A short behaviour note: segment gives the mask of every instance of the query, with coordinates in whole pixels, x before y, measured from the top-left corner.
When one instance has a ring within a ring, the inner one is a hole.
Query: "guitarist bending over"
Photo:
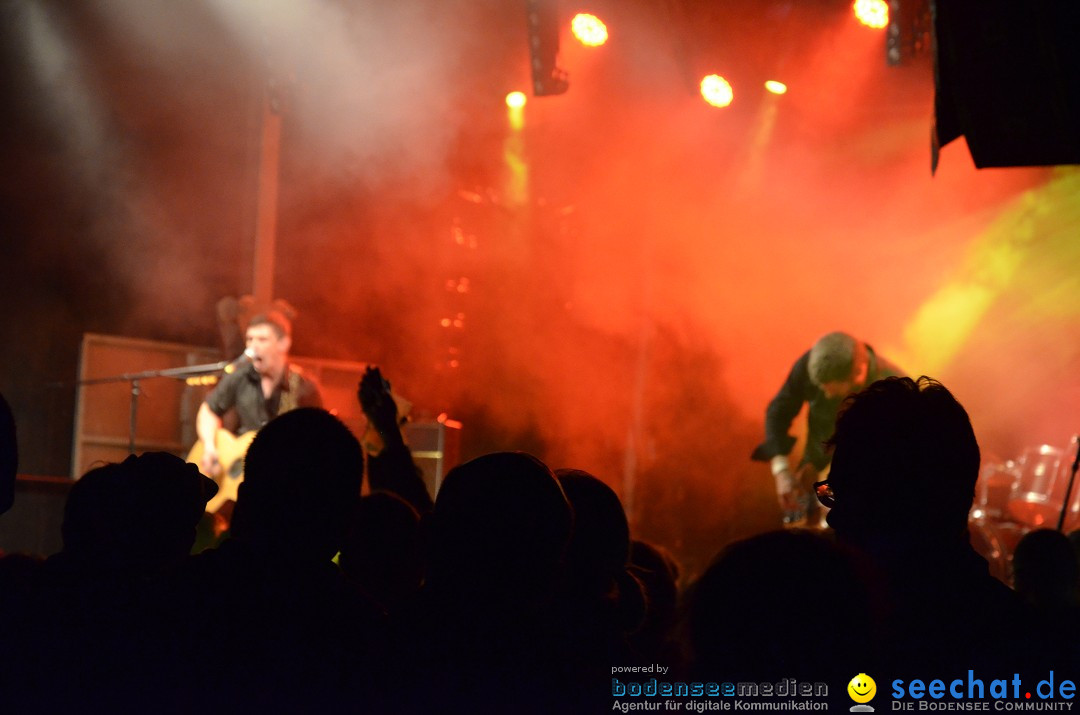
[[[201,454],[197,461],[204,474],[222,482],[230,474],[221,474],[231,466],[223,463],[225,455],[221,452],[222,417],[231,409],[235,409],[238,419],[238,431],[240,435],[258,430],[277,415],[298,407],[322,407],[322,400],[317,384],[303,375],[298,367],[289,365],[288,354],[291,344],[291,323],[281,312],[274,311],[254,316],[246,329],[246,360],[222,378],[200,407],[197,417],[196,426]],[[223,489],[228,494],[236,491]]]

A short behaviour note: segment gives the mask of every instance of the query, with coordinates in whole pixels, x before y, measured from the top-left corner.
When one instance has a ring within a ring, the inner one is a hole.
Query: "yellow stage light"
[[[886,0],[855,0],[853,8],[857,18],[862,24],[875,29],[880,29],[884,28],[888,25],[889,17],[889,8]]]
[[[571,28],[574,35],[584,46],[595,47],[605,44],[608,38],[608,32],[605,24],[596,16],[585,13],[579,13],[572,18]]]
[[[700,84],[700,88],[701,94],[705,101],[711,105],[717,107],[727,107],[733,100],[733,90],[731,85],[727,80],[720,76],[715,74],[711,74],[703,78]]]

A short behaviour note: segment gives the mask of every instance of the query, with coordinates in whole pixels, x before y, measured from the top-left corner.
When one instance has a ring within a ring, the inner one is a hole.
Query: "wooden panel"
[[[120,462],[129,454],[128,450],[127,437],[122,440],[117,440],[113,446],[102,444],[95,440],[83,440],[80,456],[83,466],[79,473],[80,477],[94,467],[102,463]]]
[[[77,479],[94,463],[102,460],[115,461],[124,457],[128,452],[132,403],[132,381],[122,381],[80,386],[77,397],[75,430],[73,442],[72,476]],[[136,381],[138,389],[135,440],[135,451],[160,450],[184,454],[193,440],[194,403],[196,409],[205,389],[189,387],[182,379],[156,377]],[[214,362],[220,359],[219,354],[211,348],[85,333],[80,354],[80,380],[90,380]]]

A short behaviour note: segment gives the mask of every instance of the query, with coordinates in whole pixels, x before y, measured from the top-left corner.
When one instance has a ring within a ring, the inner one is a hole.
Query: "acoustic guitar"
[[[204,447],[201,440],[195,443],[187,457],[187,461],[195,464],[204,475],[214,480],[218,485],[218,492],[206,505],[206,512],[214,513],[228,500],[236,501],[240,484],[243,480],[244,458],[255,436],[256,431],[249,431],[237,437],[227,430],[219,428],[215,435],[215,446],[217,450],[220,469],[217,474],[206,474],[203,470],[201,462],[204,452]]]

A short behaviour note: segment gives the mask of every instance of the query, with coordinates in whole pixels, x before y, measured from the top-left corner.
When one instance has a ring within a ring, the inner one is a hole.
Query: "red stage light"
[[[608,40],[608,32],[605,24],[596,16],[585,13],[579,13],[572,18],[571,28],[574,35],[584,46],[594,47],[602,45]]]
[[[862,24],[875,29],[880,29],[884,28],[888,25],[889,17],[889,8],[886,0],[855,0],[853,7],[856,17]]]
[[[711,105],[717,107],[727,107],[733,100],[733,90],[731,85],[727,80],[720,76],[715,74],[711,74],[703,78],[700,84],[700,88],[701,94],[705,101]]]

